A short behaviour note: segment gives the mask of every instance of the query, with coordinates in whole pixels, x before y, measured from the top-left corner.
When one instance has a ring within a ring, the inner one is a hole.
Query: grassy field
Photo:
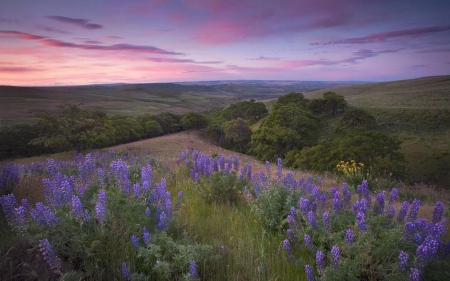
[[[22,87],[0,86],[0,125],[9,125],[33,120],[36,114],[44,110],[48,111],[63,103],[83,103],[85,107],[104,110],[110,115],[124,115],[135,116],[147,113],[154,114],[167,111],[175,113],[185,113],[189,111],[205,111],[210,109],[223,107],[241,100],[258,99],[270,99],[294,91],[300,92],[353,83],[353,82],[262,81],[218,81],[214,82],[168,83],[76,86],[44,87]]]
[[[370,107],[393,108],[422,108],[432,109],[443,108],[450,109],[450,76],[437,76],[435,77],[427,77],[415,79],[388,82],[374,83],[327,88],[326,91],[333,91],[338,94],[344,96],[349,104],[356,107]],[[304,93],[307,98],[320,98],[325,90],[319,90]]]

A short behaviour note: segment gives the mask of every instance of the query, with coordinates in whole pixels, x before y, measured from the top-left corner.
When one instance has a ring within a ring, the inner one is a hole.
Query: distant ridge
[[[371,83],[354,85],[338,86],[304,93],[305,97],[310,99],[322,97],[323,93],[327,91],[332,91],[340,95],[343,95],[349,104],[358,107],[373,107],[396,108],[450,108],[450,74],[443,76],[434,76],[412,79],[395,81]]]

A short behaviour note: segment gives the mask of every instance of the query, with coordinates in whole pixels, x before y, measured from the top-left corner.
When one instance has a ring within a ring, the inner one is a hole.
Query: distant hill
[[[112,115],[115,114],[136,116],[145,113],[153,114],[166,111],[177,113],[184,113],[190,111],[202,111],[225,106],[240,100],[255,99],[272,99],[292,91],[300,92],[356,83],[352,82],[276,81],[220,81],[173,83],[120,84],[112,84],[73,86],[43,87],[28,87],[0,86],[0,125],[8,125],[33,119],[36,113],[46,110],[52,110],[58,105],[64,103],[83,103],[85,107],[101,109]]]
[[[406,108],[450,108],[450,75],[446,76],[437,76],[389,82],[371,83],[355,85],[340,86],[314,91],[310,91],[303,94],[310,99],[322,97],[322,94],[327,91],[332,91],[344,96],[349,104],[358,107]]]

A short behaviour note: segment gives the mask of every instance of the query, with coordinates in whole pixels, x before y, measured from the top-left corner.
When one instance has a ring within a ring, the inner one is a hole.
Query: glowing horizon
[[[226,80],[387,81],[450,74],[450,2],[441,0],[422,1],[414,0],[324,0],[320,1],[298,0],[171,0],[129,1],[105,0],[84,2],[76,1],[23,1],[3,0],[0,12],[0,85],[47,86],[119,83],[137,83]]]

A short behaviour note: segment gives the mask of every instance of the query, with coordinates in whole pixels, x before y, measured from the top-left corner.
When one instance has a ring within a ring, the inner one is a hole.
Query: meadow
[[[352,172],[334,176],[322,176],[284,169],[281,163],[261,163],[247,156],[228,151],[204,141],[199,131],[189,131],[115,147],[109,150],[93,151],[84,155],[60,154],[55,160],[49,156],[18,161],[3,167],[1,192],[11,194],[2,196],[0,201],[8,223],[3,221],[1,248],[1,280],[189,280],[420,280],[447,280],[450,276],[448,202],[439,202],[448,197],[446,191],[423,185],[414,187],[400,185],[393,189],[375,190],[365,182],[346,185],[354,177],[364,176]],[[180,151],[180,145],[189,147]]]

